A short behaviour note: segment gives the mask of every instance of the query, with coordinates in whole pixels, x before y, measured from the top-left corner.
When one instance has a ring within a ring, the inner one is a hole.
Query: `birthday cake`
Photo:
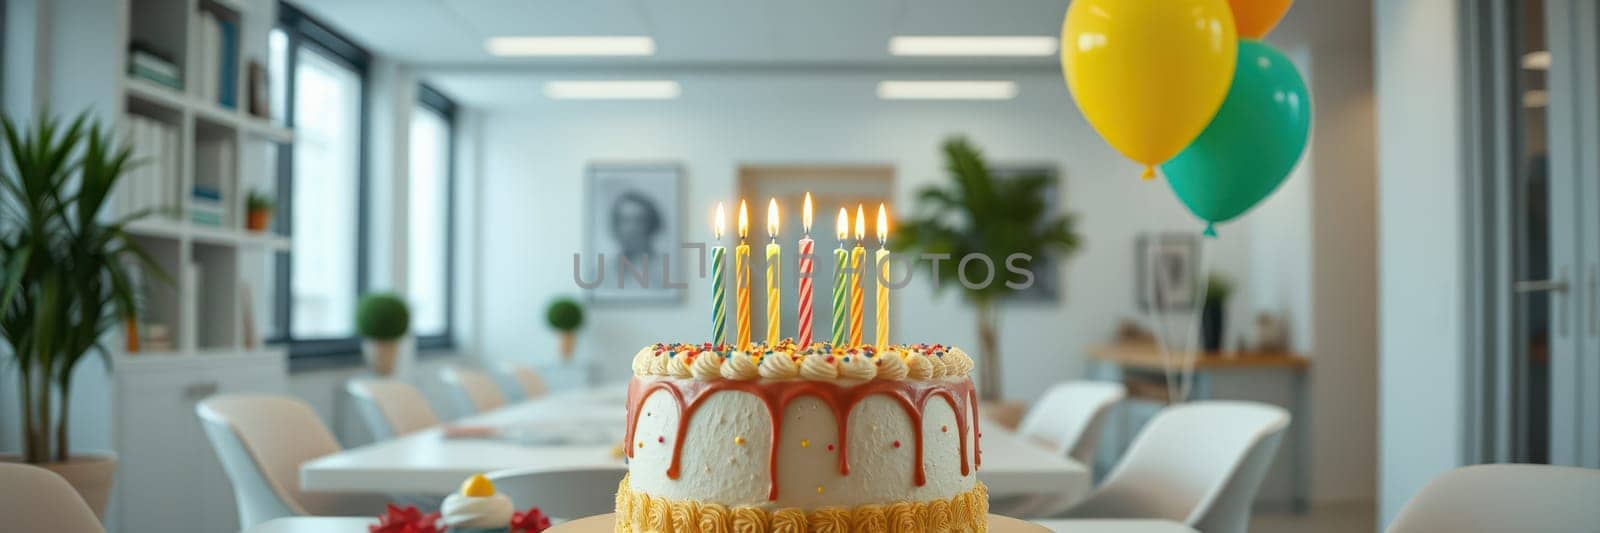
[[[680,533],[847,531],[987,531],[987,493],[975,476],[981,461],[976,392],[969,377],[974,360],[959,349],[933,345],[901,345],[839,349],[818,344],[806,349],[783,343],[740,351],[706,345],[651,345],[640,350],[633,359],[627,414],[628,473],[617,492],[615,529],[620,532],[670,531]]]

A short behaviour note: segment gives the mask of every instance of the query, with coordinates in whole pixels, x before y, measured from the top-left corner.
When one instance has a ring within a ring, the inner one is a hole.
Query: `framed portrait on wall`
[[[584,224],[586,250],[580,262],[582,279],[589,282],[601,279],[598,286],[587,289],[590,301],[597,304],[616,303],[646,303],[669,304],[681,301],[684,289],[672,287],[669,281],[680,283],[688,279],[683,269],[680,228],[682,166],[672,163],[593,163],[587,167]]]
[[[1170,312],[1191,310],[1196,306],[1198,298],[1199,254],[1198,236],[1194,234],[1178,233],[1144,233],[1137,236],[1135,248],[1135,261],[1138,283],[1136,288],[1139,308],[1144,311]]]

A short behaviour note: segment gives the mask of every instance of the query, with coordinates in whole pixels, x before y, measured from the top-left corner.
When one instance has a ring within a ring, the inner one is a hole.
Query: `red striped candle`
[[[814,241],[809,234],[811,228],[813,215],[813,206],[810,193],[807,193],[804,200],[802,222],[804,235],[799,242],[798,304],[798,346],[802,348],[811,346],[813,334],[812,322]]]

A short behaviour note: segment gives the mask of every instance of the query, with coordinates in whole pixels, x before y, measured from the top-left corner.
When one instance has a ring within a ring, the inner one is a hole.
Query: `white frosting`
[[[839,359],[839,377],[843,379],[856,380],[870,380],[877,376],[878,370],[872,359],[865,354],[859,353],[847,353]]]
[[[795,352],[788,344],[754,357],[744,352],[732,352],[725,356],[718,352],[689,346],[655,344],[637,351],[631,363],[634,374],[641,377],[662,377],[703,380],[802,379],[818,381],[862,381],[874,379],[902,380],[907,379],[960,379],[969,376],[975,365],[971,357],[958,348],[935,345],[891,345],[875,355],[869,346],[830,353],[819,349],[821,345]]]
[[[856,405],[849,418],[849,475],[841,475],[837,466],[837,427],[831,410],[818,398],[807,395],[793,400],[782,415],[782,437],[776,456],[779,481],[779,499],[768,501],[770,477],[768,467],[771,425],[766,405],[758,397],[742,391],[724,390],[705,398],[681,436],[677,434],[679,412],[670,392],[659,390],[647,397],[640,408],[651,416],[638,416],[635,439],[643,443],[629,462],[631,486],[635,491],[671,499],[687,499],[730,506],[753,505],[771,509],[786,507],[813,509],[826,506],[853,506],[911,500],[920,501],[949,498],[973,488],[976,478],[974,436],[968,435],[970,474],[962,476],[957,416],[946,401],[928,401],[922,428],[926,485],[914,485],[914,427],[898,401],[887,395],[871,395]],[[674,439],[684,438],[679,480],[667,478]]]
[[[751,355],[741,351],[731,353],[722,366],[720,372],[723,378],[733,380],[752,380],[759,377],[758,369]]]
[[[458,492],[446,497],[441,508],[442,519],[444,523],[452,528],[508,528],[514,512],[513,503],[505,494],[497,493],[489,496],[477,497],[464,496]]]
[[[705,351],[695,356],[694,362],[690,365],[691,374],[697,379],[705,381],[714,380],[720,378],[720,370],[723,365],[723,357],[718,353],[714,351]]]
[[[779,352],[767,353],[763,358],[759,366],[759,373],[762,378],[771,379],[793,379],[799,376],[799,367],[787,353]]]

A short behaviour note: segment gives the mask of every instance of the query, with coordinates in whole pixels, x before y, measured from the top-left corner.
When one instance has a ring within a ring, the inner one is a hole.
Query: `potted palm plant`
[[[108,221],[101,212],[130,162],[128,147],[115,145],[111,134],[83,114],[69,124],[42,116],[30,125],[20,126],[8,118],[2,118],[4,162],[0,167],[0,340],[0,352],[19,373],[22,447],[20,460],[50,469],[67,479],[98,515],[103,514],[117,464],[114,455],[77,453],[70,446],[71,393],[75,368],[92,353],[109,357],[101,339],[116,326],[134,319],[137,307],[132,271],[140,266],[155,279],[170,281],[126,230],[126,224],[147,214],[141,211]]]
[[[357,305],[356,324],[358,334],[364,339],[363,352],[371,369],[380,376],[389,376],[393,371],[398,357],[400,341],[409,329],[410,316],[407,304],[398,296],[388,293],[378,293],[363,296]]]
[[[575,301],[568,298],[560,298],[551,302],[547,309],[547,321],[552,328],[558,332],[560,339],[559,353],[562,360],[566,361],[570,360],[575,349],[575,343],[576,331],[582,326],[584,319],[583,308]]]
[[[1222,349],[1226,327],[1226,305],[1234,289],[1233,280],[1222,273],[1213,273],[1208,277],[1201,317],[1201,341],[1203,350],[1210,354],[1216,354]]]
[[[957,259],[976,254],[989,257],[997,266],[1012,254],[1022,253],[1039,258],[1048,252],[1069,256],[1079,245],[1079,237],[1074,230],[1074,216],[1068,215],[1051,217],[1043,194],[1052,189],[1054,178],[1046,174],[1003,179],[993,177],[980,151],[962,137],[946,140],[943,147],[949,179],[943,184],[925,187],[918,192],[914,214],[889,243],[892,249],[948,254]],[[970,288],[961,283],[957,269],[945,267],[935,271],[937,291],[957,286],[977,311],[978,355],[982,394],[987,400],[1001,398],[999,363],[1000,355],[998,332],[1000,303],[1018,293],[1003,283],[991,283],[982,287]]]

